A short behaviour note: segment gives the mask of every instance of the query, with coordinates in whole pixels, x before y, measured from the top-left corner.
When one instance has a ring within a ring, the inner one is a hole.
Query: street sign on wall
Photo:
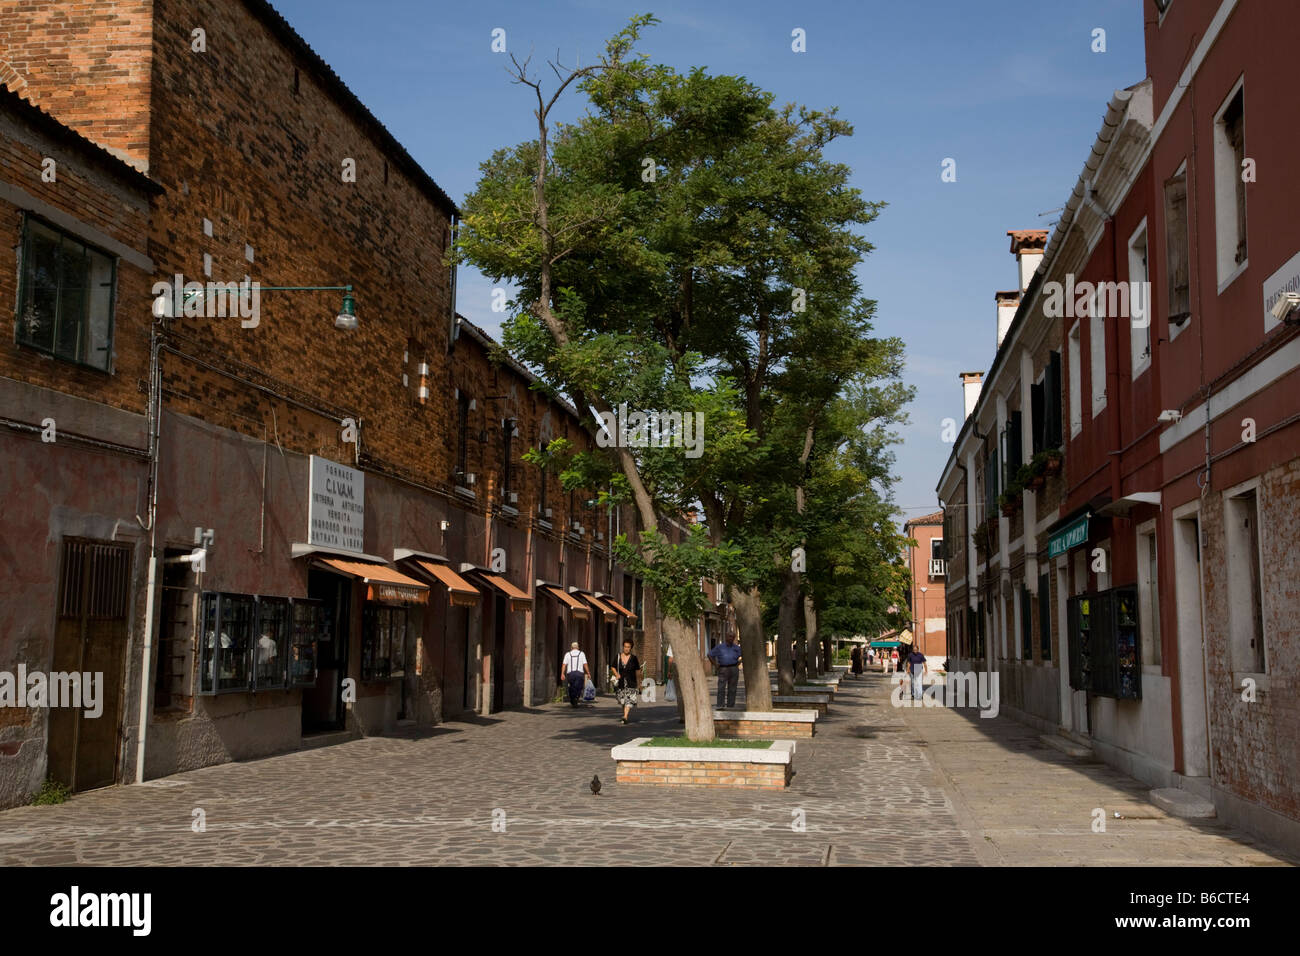
[[[360,553],[364,552],[364,472],[317,456],[310,456],[310,486],[308,508],[308,542],[313,545]]]

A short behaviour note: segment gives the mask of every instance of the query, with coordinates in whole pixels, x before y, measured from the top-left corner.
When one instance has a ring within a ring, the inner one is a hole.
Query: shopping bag
[[[596,689],[594,684],[589,677],[585,685],[582,699],[585,702],[594,702],[596,697]]]
[[[666,683],[665,687],[664,698],[665,702],[675,702],[677,698],[674,682],[670,677]]]

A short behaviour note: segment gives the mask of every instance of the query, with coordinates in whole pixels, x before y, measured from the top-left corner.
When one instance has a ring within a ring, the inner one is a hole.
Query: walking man
[[[734,708],[738,684],[739,668],[741,661],[741,650],[734,642],[735,635],[729,633],[724,643],[716,645],[708,652],[708,657],[716,666],[718,676],[717,709]]]
[[[568,699],[571,706],[576,708],[582,697],[589,672],[588,662],[584,652],[579,649],[579,643],[575,641],[571,645],[571,650],[564,658],[564,667],[566,678]]]
[[[928,672],[928,666],[925,655],[914,645],[907,657],[908,670],[911,676],[911,698],[915,700],[922,700],[922,676]]]

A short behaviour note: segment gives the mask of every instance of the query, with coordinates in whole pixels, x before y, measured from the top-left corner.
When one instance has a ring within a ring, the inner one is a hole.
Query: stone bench
[[[719,736],[726,737],[771,739],[776,738],[812,738],[815,733],[815,726],[818,715],[815,710],[793,711],[767,711],[715,710],[713,714],[715,731]]]
[[[830,700],[829,694],[797,694],[788,696],[776,695],[772,697],[773,708],[777,710],[816,710],[819,716],[826,716]]]
[[[709,787],[781,790],[787,787],[792,776],[792,760],[797,744],[792,740],[774,740],[770,749],[711,747],[653,747],[641,746],[652,738],[642,737],[611,749],[611,755],[616,762],[616,783],[673,787]]]
[[[833,700],[838,689],[838,685],[834,684],[824,684],[805,683],[801,684],[795,684],[793,689],[794,693],[799,694],[811,693],[828,695]],[[774,682],[771,686],[773,694],[779,692],[779,684]]]

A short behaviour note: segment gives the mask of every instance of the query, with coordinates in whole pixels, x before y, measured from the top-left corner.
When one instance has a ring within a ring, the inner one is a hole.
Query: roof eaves
[[[98,163],[110,172],[147,193],[156,195],[165,192],[164,187],[137,168],[61,121],[24,97],[4,86],[0,86],[0,105],[19,114],[34,126],[38,131],[79,151],[88,158]]]
[[[499,343],[483,329],[457,312],[456,319],[458,324],[475,340],[491,352],[500,356],[502,362],[514,372],[530,382],[549,387],[548,383],[517,360]],[[547,395],[548,399],[558,405],[581,424],[582,420],[576,409],[566,400],[556,395]]]
[[[244,0],[245,6],[257,17],[283,42],[307,61],[317,76],[338,101],[375,134],[397,163],[436,204],[451,216],[459,216],[459,209],[447,193],[442,189],[381,122],[348,87],[326,62],[267,0]]]

